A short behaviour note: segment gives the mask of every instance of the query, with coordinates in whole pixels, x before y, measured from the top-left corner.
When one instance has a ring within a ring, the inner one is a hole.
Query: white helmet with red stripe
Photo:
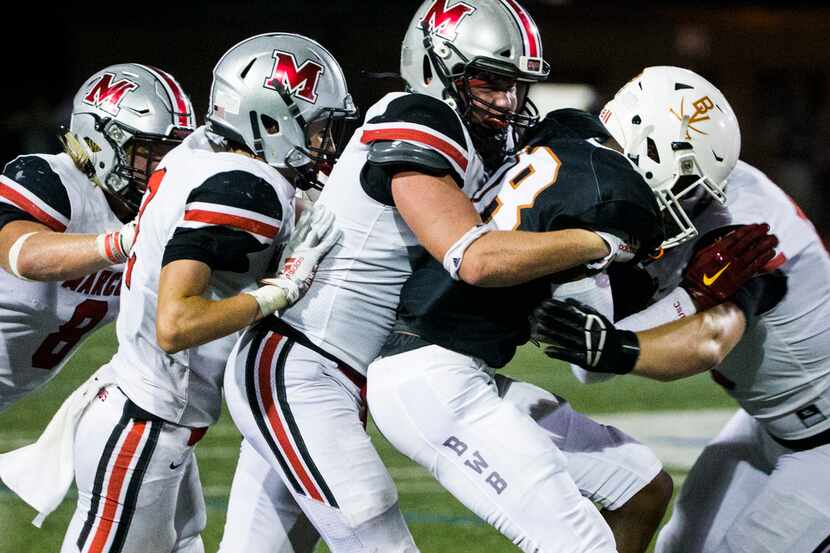
[[[170,74],[149,66],[132,63],[113,65],[97,72],[87,79],[74,98],[69,132],[64,137],[65,148],[86,175],[132,212],[137,210],[149,176],[161,158],[196,127],[192,104],[180,85]]]
[[[521,92],[516,111],[507,111],[470,96],[468,79],[482,73],[515,80],[524,84],[546,80],[551,69],[543,57],[542,42],[536,24],[526,10],[515,0],[425,0],[417,11],[409,26],[403,42],[401,57],[401,74],[411,91],[425,94],[444,100],[466,116],[469,109],[481,108],[500,113],[507,123],[517,126],[529,126],[538,119],[535,109],[526,98],[526,85]]]
[[[736,165],[740,154],[741,136],[737,118],[725,97],[711,82],[690,70],[669,66],[649,67],[618,91],[614,98],[605,105],[600,118],[624,152],[636,165],[654,191],[669,226],[663,248],[673,247],[696,237],[698,233],[687,210],[700,200],[714,200],[726,204],[725,186],[727,178]]]

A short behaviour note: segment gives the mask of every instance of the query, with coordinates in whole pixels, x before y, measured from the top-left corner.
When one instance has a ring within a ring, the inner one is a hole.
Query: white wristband
[[[9,266],[11,271],[16,277],[27,281],[31,280],[20,274],[18,266],[19,255],[26,240],[38,232],[30,232],[20,236],[11,247],[9,251]]]
[[[689,294],[682,287],[677,287],[664,297],[642,311],[633,314],[621,320],[616,323],[617,328],[623,330],[639,331],[649,329],[693,315],[697,312],[696,308]]]
[[[244,293],[252,296],[258,302],[260,313],[264,317],[286,308],[290,305],[286,295],[286,291],[282,287],[271,285],[266,285],[256,290]]]
[[[464,255],[471,244],[480,237],[494,229],[490,224],[480,224],[471,228],[448,249],[443,259],[443,266],[453,280],[460,280],[459,272],[461,267]]]

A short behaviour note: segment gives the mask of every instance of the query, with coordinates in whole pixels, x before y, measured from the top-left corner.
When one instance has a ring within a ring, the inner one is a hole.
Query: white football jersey
[[[0,411],[55,377],[79,346],[97,329],[114,320],[118,312],[122,265],[116,265],[81,278],[63,282],[24,281],[0,269]],[[0,179],[0,227],[14,220],[27,220],[41,223],[58,232],[95,234],[117,230],[123,225],[111,210],[101,189],[95,187],[66,154],[50,155],[23,155],[7,164]]]
[[[294,217],[294,188],[274,169],[262,161],[233,153],[213,151],[202,126],[164,157],[150,181],[140,211],[136,243],[126,269],[121,294],[122,315],[117,322],[119,348],[111,363],[121,390],[138,406],[167,421],[191,427],[207,426],[216,421],[221,411],[221,384],[226,361],[236,339],[236,334],[168,355],[158,346],[156,336],[157,293],[161,268],[168,263],[183,259],[201,261],[211,267],[212,275],[205,297],[211,300],[221,300],[258,287],[257,281],[274,267],[278,247],[292,233]]]
[[[451,164],[453,176],[468,197],[484,182],[485,171],[471,138],[459,116],[443,102],[420,94],[394,93],[386,96],[368,110],[364,125],[356,131],[337,163],[318,201],[335,212],[337,225],[343,230],[343,237],[321,262],[314,281],[304,297],[282,315],[282,319],[324,350],[364,374],[368,365],[377,355],[395,321],[401,288],[411,273],[410,253],[420,247],[412,232],[394,207],[388,183],[377,183],[365,172],[371,144],[377,141],[407,144],[441,154]]]
[[[830,258],[813,226],[796,204],[760,171],[740,161],[729,177],[726,193],[728,217],[723,217],[714,207],[693,219],[703,236],[708,231],[727,224],[745,224],[766,222],[780,241],[776,256],[768,267],[782,270],[788,277],[788,292],[780,304],[759,319],[717,369],[714,376],[748,413],[757,418],[775,436],[786,439],[799,439],[830,428]],[[650,265],[648,270],[658,278],[660,295],[679,285],[682,272],[695,247],[693,242],[668,251],[664,258]]]

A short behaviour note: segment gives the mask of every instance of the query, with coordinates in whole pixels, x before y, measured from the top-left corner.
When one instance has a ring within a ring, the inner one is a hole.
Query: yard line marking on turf
[[[590,415],[596,420],[602,423],[614,426],[628,433],[654,450],[660,460],[666,465],[685,470],[690,469],[704,447],[720,430],[735,413],[735,409],[707,409],[691,411],[670,411],[636,412]]]

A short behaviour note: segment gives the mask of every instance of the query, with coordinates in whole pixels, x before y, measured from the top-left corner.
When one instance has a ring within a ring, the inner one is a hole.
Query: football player
[[[309,181],[333,152],[332,130],[336,122],[356,114],[341,69],[329,53],[316,42],[296,34],[274,33],[252,37],[231,48],[215,66],[207,122],[164,157],[150,179],[139,211],[135,245],[127,263],[121,295],[123,309],[117,325],[119,348],[112,361],[98,373],[112,382],[87,401],[75,429],[74,466],[79,499],[62,547],[62,552],[201,552],[205,510],[193,448],[221,413],[221,376],[238,330],[261,318],[295,303],[308,287],[316,264],[338,237],[332,214],[323,208],[305,212],[294,229],[294,187],[288,180]],[[297,60],[310,61],[316,69],[297,86]],[[281,271],[258,287],[257,280],[272,271],[283,247]]]
[[[256,486],[270,472],[261,466],[264,461],[283,478],[293,496],[333,551],[417,551],[399,510],[393,482],[366,434],[363,421],[366,367],[377,354],[394,322],[401,287],[411,272],[412,261],[432,255],[454,279],[486,286],[511,284],[599,259],[623,256],[620,240],[578,228],[536,233],[496,230],[482,222],[470,198],[514,147],[514,131],[533,122],[525,96],[527,84],[548,77],[538,30],[527,12],[513,0],[478,0],[450,5],[444,0],[426,0],[417,10],[404,41],[400,66],[410,92],[387,95],[367,112],[364,125],[355,133],[335,167],[318,202],[334,210],[344,238],[322,262],[308,295],[279,318],[270,318],[244,334],[227,368],[225,386],[229,409],[250,446],[243,447],[236,478]],[[230,501],[256,520],[272,520],[267,528],[291,527],[297,510],[275,506],[280,489],[276,485],[262,494],[256,510],[246,501]],[[236,524],[224,532],[223,549],[244,546],[250,551],[271,551],[276,547],[251,530]]]
[[[369,372],[368,401],[378,428],[395,447],[431,471],[442,484],[471,509],[527,551],[643,551],[657,527],[671,493],[670,481],[655,456],[647,449],[616,429],[604,427],[573,411],[561,398],[515,381],[493,376],[529,338],[528,316],[539,301],[551,295],[551,284],[576,278],[574,271],[507,288],[481,288],[453,281],[436,261],[424,258],[402,289],[398,324]],[[514,162],[507,164],[474,198],[484,218],[500,228],[541,232],[576,226],[614,234],[645,253],[657,248],[663,239],[659,207],[648,185],[623,155],[601,144],[610,137],[601,124],[587,114],[573,109],[551,113],[528,133],[529,145]],[[589,497],[610,511],[635,507],[641,520],[631,516],[623,525],[619,513],[609,516],[619,528],[620,548],[592,504],[579,494]],[[643,517],[643,496],[658,495],[653,510]],[[586,435],[595,440],[589,452],[584,446]]]
[[[659,534],[657,551],[693,553],[730,551],[817,552],[827,549],[830,524],[825,468],[830,454],[827,397],[830,386],[830,281],[830,260],[811,223],[789,197],[759,171],[742,161],[721,167],[721,159],[741,141],[737,124],[720,117],[729,107],[717,89],[697,74],[675,67],[651,67],[621,90],[603,113],[610,131],[641,168],[652,173],[655,190],[673,204],[690,240],[667,251],[661,259],[646,265],[649,305],[617,322],[618,330],[582,306],[559,306],[539,312],[544,317],[559,313],[548,330],[572,338],[571,330],[590,317],[598,330],[602,325],[610,353],[620,342],[641,350],[622,361],[593,349],[590,362],[584,355],[584,341],[570,353],[557,345],[555,354],[592,371],[631,372],[660,380],[680,378],[696,372],[687,362],[686,347],[690,340],[700,340],[698,329],[718,319],[723,342],[712,341],[710,366],[717,365],[712,375],[742,407],[698,459],[683,485],[669,523]],[[725,298],[737,273],[747,272],[739,255],[710,258],[704,271],[683,270],[693,250],[704,256],[711,240],[728,241],[731,225],[757,223],[764,220],[780,239],[778,253],[765,268],[783,271],[789,287],[772,275],[753,280],[727,302],[702,314],[693,314]],[[578,369],[581,378],[592,380],[605,375]],[[703,184],[699,187],[681,194],[691,184]],[[629,306],[618,318],[632,312]]]
[[[0,178],[0,304],[0,315],[5,323],[0,333],[0,412],[55,377],[87,336],[117,317],[121,276],[134,236],[134,218],[148,178],[162,156],[194,129],[194,113],[189,99],[173,76],[159,69],[132,63],[109,66],[88,78],[74,97],[70,126],[62,138],[65,152],[55,155],[36,154],[19,156],[6,165]]]

